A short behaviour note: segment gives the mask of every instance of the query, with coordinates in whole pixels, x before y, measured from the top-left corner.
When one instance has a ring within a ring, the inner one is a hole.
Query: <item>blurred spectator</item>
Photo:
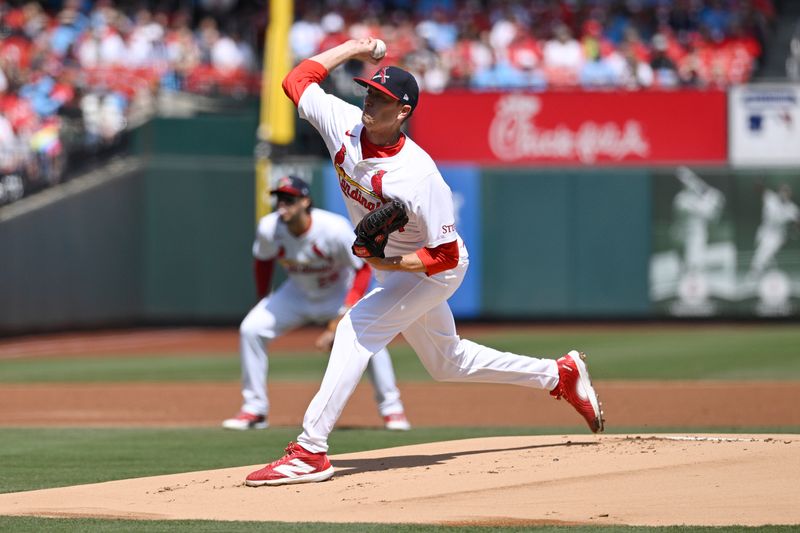
[[[680,81],[675,63],[667,56],[668,43],[667,38],[662,34],[655,34],[652,40],[652,44],[653,52],[650,61],[650,66],[653,72],[654,78],[654,86],[662,88],[673,88],[678,86]]]
[[[189,25],[189,16],[184,12],[178,12],[173,17],[172,25],[167,32],[165,38],[166,53],[168,64],[174,67],[166,72],[161,79],[162,86],[168,89],[177,90],[186,86],[186,81],[190,75],[201,63],[201,53],[200,48]]]
[[[213,39],[211,49],[211,65],[218,70],[227,73],[238,70],[244,70],[246,63],[246,59],[242,49],[238,47],[236,42],[231,37],[216,32],[211,35]]]
[[[608,54],[614,47],[613,43],[604,36],[602,32],[602,25],[598,20],[590,19],[584,22],[582,29],[582,36],[580,41],[583,54],[587,61],[591,61],[604,56]]]
[[[31,1],[7,3],[0,0],[0,176],[0,204],[17,199],[23,191],[32,191],[62,181],[67,158],[66,146],[73,152],[92,154],[116,145],[133,115],[151,112],[157,90],[187,90],[240,97],[258,91],[260,79],[253,45],[235,31],[221,31],[215,18],[200,19],[195,32],[191,24],[192,13],[181,10],[163,11],[164,3],[146,0],[142,2],[65,0],[54,3]],[[237,10],[237,1],[211,1],[204,3],[205,14],[225,14],[225,22],[236,28],[236,12],[252,15],[247,9]],[[49,11],[44,8],[55,4],[61,9]],[[242,28],[251,23],[243,17]]]
[[[18,141],[13,129],[11,122],[4,116],[0,113],[0,176],[4,176],[16,172],[19,167],[19,150]]]
[[[678,65],[678,72],[682,85],[690,87],[701,88],[707,86],[710,82],[710,71],[707,59],[709,54],[705,44],[696,38],[690,42],[687,52],[681,59]]]
[[[496,52],[493,62],[476,69],[471,78],[471,87],[481,90],[494,90],[517,89],[542,90],[547,87],[547,81],[541,70],[532,63],[527,64],[523,63],[519,68]]]
[[[357,39],[369,37],[382,37],[382,32],[381,23],[378,15],[376,11],[375,5],[367,4],[361,15],[356,18],[349,28],[349,34],[350,38]]]
[[[669,89],[680,86],[721,88],[750,80],[758,67],[778,17],[773,0],[394,0],[390,2],[328,0],[324,2],[301,1],[295,4],[295,21],[290,28],[289,47],[296,59],[306,58],[351,38],[378,37],[386,41],[389,49],[382,64],[401,64],[415,73],[424,91],[438,92],[454,87],[497,90],[588,89]],[[180,2],[112,0],[0,1],[0,143],[0,203],[17,194],[19,183],[40,185],[59,181],[68,148],[97,153],[115,145],[130,123],[152,110],[158,95],[178,91],[239,98],[260,91],[261,48],[268,18],[268,1],[204,0]],[[373,73],[374,65],[351,61],[328,76],[337,93],[357,98],[352,76]],[[800,79],[800,38],[796,34],[786,66],[788,76]],[[23,181],[3,181],[3,174]]]
[[[382,63],[387,64],[393,64],[402,63],[406,56],[424,48],[432,49],[431,44],[417,34],[413,19],[404,12],[394,12],[380,28],[379,33],[385,41],[391,42],[392,46],[388,49]],[[442,64],[446,64],[445,68],[449,68],[449,50],[442,52],[434,52],[439,56],[439,60]],[[368,74],[372,74],[370,65]]]
[[[345,31],[345,22],[341,14],[335,11],[331,11],[324,16],[321,20],[321,25],[324,35],[319,43],[318,50],[325,50],[336,46],[348,40],[349,37]]]
[[[89,69],[99,67],[121,65],[125,63],[127,51],[125,43],[118,31],[103,18],[103,21],[92,25],[91,30],[79,38],[77,45],[77,56],[81,67]]]
[[[124,95],[117,92],[109,91],[104,93],[100,92],[93,92],[85,95],[81,100],[80,104],[83,115],[84,125],[87,136],[87,143],[92,146],[101,146],[111,143],[122,132],[126,125],[125,114],[128,102]]]
[[[632,54],[641,62],[650,62],[651,50],[646,43],[642,41],[639,30],[632,26],[628,26],[623,33],[623,41],[618,45],[618,49],[623,50]]]
[[[544,66],[547,77],[551,84],[557,86],[568,86],[577,84],[578,76],[584,60],[583,52],[578,41],[573,38],[570,30],[565,24],[559,24],[553,31],[553,38],[547,41],[543,50]]]
[[[543,62],[543,51],[537,40],[527,31],[523,28],[518,28],[518,30],[508,46],[507,53],[509,61],[517,68],[522,70],[541,69]]]
[[[445,68],[441,56],[437,54],[430,48],[425,48],[409,54],[405,57],[405,64],[409,71],[413,73],[418,82],[420,90],[430,92],[437,93],[441,92],[447,87],[449,79],[448,69]]]
[[[706,27],[710,34],[716,38],[721,39],[723,35],[727,32],[733,19],[733,12],[725,8],[721,0],[708,0],[706,4],[700,11],[698,18],[700,24]]]
[[[790,51],[786,63],[786,72],[790,80],[796,81],[800,81],[800,21],[798,21],[794,33],[790,42]]]
[[[638,57],[633,45],[629,43],[622,44],[620,55],[623,60],[617,73],[617,85],[626,89],[631,90],[650,87],[653,83],[654,76],[653,71],[649,64]]]
[[[681,38],[691,32],[697,31],[699,23],[699,13],[697,7],[698,3],[691,0],[675,0],[674,5],[669,12],[668,19],[668,24],[672,30]]]
[[[289,35],[289,44],[294,57],[301,58],[311,57],[319,50],[319,46],[325,36],[325,34],[319,22],[319,17],[316,9],[309,9],[304,13],[292,24]]]
[[[166,60],[166,54],[163,41],[164,35],[164,28],[153,17],[151,12],[147,9],[142,8],[137,11],[133,25],[127,40],[127,55],[126,62],[128,66],[136,68],[143,67],[158,67],[162,61]]]
[[[2,62],[0,62],[0,93],[4,93],[8,88],[8,79],[3,71],[2,66]]]
[[[517,34],[519,23],[513,13],[508,13],[494,22],[489,33],[489,43],[493,50],[500,55],[502,59],[505,59],[505,55],[508,47]]]
[[[522,72],[514,67],[508,60],[496,56],[493,62],[478,69],[473,73],[471,81],[471,87],[481,90],[494,90],[510,88],[518,88],[524,86],[524,82]]]
[[[432,15],[430,19],[423,20],[417,27],[417,31],[420,36],[427,41],[431,49],[437,53],[441,53],[454,47],[457,39],[457,31],[456,26],[452,21],[452,14],[447,12],[444,8],[437,6],[431,10]]]
[[[468,86],[472,77],[476,71],[489,67],[493,61],[493,53],[488,41],[489,36],[487,31],[481,32],[474,21],[463,21],[455,47],[447,53],[447,58],[450,65],[451,86],[462,87]]]
[[[631,17],[629,12],[623,2],[617,2],[612,5],[609,13],[607,15],[604,33],[606,38],[616,45],[620,43],[623,39],[625,30],[630,27],[631,21]]]
[[[65,6],[59,13],[57,18],[58,24],[52,32],[50,38],[50,47],[54,54],[60,58],[64,58],[69,52],[71,48],[88,25],[88,18],[80,12],[74,4],[76,2],[68,2]]]
[[[579,76],[579,82],[581,87],[589,89],[594,88],[608,88],[616,86],[617,74],[607,61],[601,57],[599,47],[593,47],[587,50],[587,58],[581,68]]]

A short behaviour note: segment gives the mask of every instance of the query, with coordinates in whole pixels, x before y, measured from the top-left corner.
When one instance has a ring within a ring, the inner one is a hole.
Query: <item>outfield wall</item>
[[[191,158],[163,155],[131,158],[126,170],[73,194],[63,195],[47,204],[0,222],[0,239],[5,258],[0,284],[0,332],[135,324],[236,323],[254,302],[250,249],[255,225],[251,159],[246,157],[196,156]],[[534,174],[518,169],[483,171],[477,167],[443,166],[442,171],[456,194],[459,228],[471,251],[471,268],[463,285],[450,302],[459,318],[513,318],[646,317],[650,310],[647,292],[647,257],[649,242],[649,179],[642,171],[542,172]],[[344,209],[330,165],[318,160],[306,163],[310,168],[316,204],[340,212]]]
[[[143,263],[141,226],[145,217],[143,183],[139,176],[139,165],[129,164],[110,173],[99,172],[87,177],[91,184],[84,188],[83,183],[73,182],[0,210],[0,253],[2,257],[2,270],[0,274],[0,332],[22,331],[125,322],[139,314],[142,307],[141,274]],[[20,212],[9,215],[11,208]],[[19,211],[22,205],[30,209]]]
[[[649,153],[669,154],[664,161],[611,163],[611,144],[588,142],[581,133],[578,144],[548,145],[576,148],[547,155],[523,150],[525,157],[571,157],[570,162],[556,165],[554,161],[474,164],[443,160],[439,167],[454,193],[458,227],[471,252],[471,270],[450,304],[459,319],[537,319],[703,317],[797,317],[800,306],[800,240],[795,229],[786,227],[778,247],[755,275],[753,265],[763,242],[767,194],[787,185],[800,192],[800,172],[794,167],[746,166],[734,168],[720,162],[719,143],[713,138],[694,160],[712,159],[712,163],[692,165],[692,178],[682,174],[667,145]],[[253,140],[258,117],[248,113],[180,119],[156,119],[133,133],[131,158],[0,211],[0,251],[4,260],[0,277],[0,333],[114,325],[211,323],[235,325],[254,302],[250,249],[254,231]],[[345,211],[332,165],[324,158],[305,157],[282,163],[310,178],[316,205],[340,212]],[[741,98],[755,107],[744,112],[748,124],[773,125],[762,98]],[[616,130],[606,123],[607,133],[639,132],[650,147],[662,146],[668,136],[648,136],[649,127],[622,126]],[[586,146],[606,149],[596,165],[581,162]],[[555,131],[598,131],[584,126],[548,124]],[[741,134],[760,140],[762,133],[745,128]],[[714,117],[719,117],[718,95],[711,96]]]

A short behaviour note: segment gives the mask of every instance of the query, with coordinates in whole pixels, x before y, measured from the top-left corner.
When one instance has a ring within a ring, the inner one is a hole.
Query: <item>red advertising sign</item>
[[[442,94],[423,94],[411,125],[411,137],[437,161],[466,161],[482,164],[523,165],[539,164],[554,165],[605,165],[726,163],[727,157],[727,117],[726,94],[722,91],[644,91],[636,92],[491,93],[450,92]]]

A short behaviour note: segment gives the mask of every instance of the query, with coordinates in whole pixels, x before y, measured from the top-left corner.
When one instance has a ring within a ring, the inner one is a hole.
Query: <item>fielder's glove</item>
[[[367,213],[358,224],[355,229],[356,238],[352,246],[353,255],[363,258],[372,257],[385,258],[384,250],[388,240],[389,234],[403,227],[409,220],[403,204],[397,200],[393,200]]]

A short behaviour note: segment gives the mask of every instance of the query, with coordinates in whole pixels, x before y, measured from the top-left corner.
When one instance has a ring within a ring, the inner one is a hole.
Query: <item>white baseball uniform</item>
[[[756,250],[752,261],[751,272],[755,274],[761,274],[786,241],[787,224],[800,220],[800,209],[792,202],[774,191],[766,189],[763,195],[762,222],[756,233]]]
[[[275,259],[287,272],[287,280],[276,290],[259,301],[243,320],[240,329],[243,404],[242,411],[256,415],[267,414],[269,410],[266,381],[268,367],[267,344],[284,333],[308,323],[324,323],[338,316],[356,271],[364,265],[362,260],[352,255],[351,246],[354,239],[353,228],[345,218],[324,210],[311,208],[311,227],[299,237],[293,235],[275,212],[267,215],[260,220],[253,246],[253,255],[260,260]],[[371,380],[375,389],[375,396],[381,416],[402,413],[403,409],[390,357],[386,349],[377,350],[369,365]]]
[[[332,158],[350,218],[355,223],[386,199],[397,199],[405,205],[410,220],[403,231],[392,233],[386,248],[386,256],[402,255],[456,241],[460,250],[457,267],[429,276],[424,273],[375,271],[379,285],[354,305],[339,323],[330,359],[320,389],[307,409],[298,443],[310,452],[326,452],[328,437],[373,354],[384,348],[397,334],[402,333],[431,375],[437,380],[506,383],[550,390],[557,385],[559,377],[556,361],[505,353],[459,338],[447,300],[461,284],[468,265],[467,251],[456,230],[452,194],[432,159],[409,138],[394,156],[362,159],[361,136],[361,109],[324,92],[317,83],[312,83],[305,88],[297,104],[301,118],[307,119],[321,134]]]

